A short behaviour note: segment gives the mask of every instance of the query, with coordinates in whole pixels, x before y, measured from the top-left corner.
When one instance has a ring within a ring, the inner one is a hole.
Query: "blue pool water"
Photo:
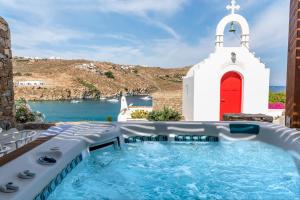
[[[82,121],[106,121],[107,116],[112,116],[115,122],[120,111],[120,101],[117,103],[112,103],[108,101],[102,101],[98,100],[93,101],[91,100],[89,101],[84,101],[75,104],[70,101],[45,101],[29,102],[30,106],[34,111],[38,111],[44,114],[46,122],[68,122],[73,121],[71,122]],[[151,106],[153,101],[147,101],[140,99],[144,96],[131,96],[127,98],[128,105],[132,103],[135,106]]]
[[[259,142],[213,143],[205,144],[201,143],[164,143],[147,142],[143,143],[128,144],[121,150],[113,150],[111,147],[94,152],[74,169],[63,181],[50,196],[48,200],[128,200],[142,199],[140,200],[165,199],[210,199],[214,200],[223,199],[247,199],[278,200],[284,199],[289,200],[300,199],[300,178],[290,155],[279,149]]]

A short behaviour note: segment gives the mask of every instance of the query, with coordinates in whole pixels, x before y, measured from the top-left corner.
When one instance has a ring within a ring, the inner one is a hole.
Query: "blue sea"
[[[276,93],[281,92],[285,92],[286,90],[286,86],[270,86],[270,92]]]
[[[34,101],[28,102],[33,111],[38,111],[44,114],[46,122],[66,122],[89,121],[106,121],[107,117],[111,116],[115,122],[120,111],[120,100],[118,103],[114,103],[104,100],[86,100],[78,103],[71,103],[71,101]],[[144,96],[128,96],[127,101],[128,105],[133,104],[133,106],[152,106],[152,100],[146,101],[141,98]]]
[[[120,101],[117,103],[113,103],[106,101],[102,101],[98,100],[96,101],[90,100],[86,100],[79,103],[75,104],[70,101],[41,101],[29,102],[30,106],[31,106],[32,110],[42,112],[45,116],[45,122],[65,122],[88,121],[106,121],[108,116],[112,116],[114,122],[116,121],[120,110]],[[152,106],[152,101],[148,101],[142,100],[142,96],[127,96],[128,105],[132,104],[135,106]],[[285,92],[286,86],[270,86],[270,91],[275,93],[276,92]]]

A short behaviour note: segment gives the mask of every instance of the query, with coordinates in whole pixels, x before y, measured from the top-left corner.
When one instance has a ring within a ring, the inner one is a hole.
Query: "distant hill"
[[[121,65],[105,62],[96,62],[84,60],[71,60],[39,59],[13,58],[13,64],[15,91],[15,100],[23,97],[28,100],[59,100],[80,99],[84,98],[89,99],[103,97],[108,97],[118,95],[123,91],[136,95],[159,93],[164,93],[164,91],[181,93],[182,87],[182,78],[187,72],[189,67],[169,69],[156,67],[150,67]],[[24,81],[41,81],[45,84],[42,86],[17,86],[17,83]]]

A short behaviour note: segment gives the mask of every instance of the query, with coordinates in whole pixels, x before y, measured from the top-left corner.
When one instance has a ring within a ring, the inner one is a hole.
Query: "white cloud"
[[[209,52],[212,52],[214,47],[213,37],[209,38],[202,38],[200,41],[193,45],[189,45],[177,39],[167,39],[153,40],[145,42],[141,42],[138,44],[128,45],[108,46],[86,45],[76,45],[70,50],[59,50],[39,49],[37,46],[29,49],[18,49],[14,52],[18,55],[33,56],[43,57],[58,56],[69,59],[77,59],[82,58],[103,61],[109,61],[122,64],[145,64],[151,66],[176,67],[196,64],[209,55]]]
[[[128,42],[132,44],[137,44],[139,43],[139,39],[134,35],[132,34],[120,33],[116,34],[110,33],[103,33],[99,34],[93,34],[94,38],[107,39],[111,39],[115,40]]]
[[[161,17],[166,17],[171,16],[184,7],[190,0],[83,0],[73,0],[69,1],[65,0],[41,0],[43,1],[35,0],[0,0],[0,6],[8,8],[13,9],[17,12],[21,11],[35,16],[44,22],[50,22],[52,18],[56,13],[68,11],[80,12],[84,11],[93,12],[103,12],[107,13],[112,12],[121,14],[136,15],[142,20],[149,24],[157,27],[163,30],[169,34],[173,37],[178,39],[179,37],[178,33],[171,27],[164,23]]]
[[[192,45],[186,43],[180,40],[174,39],[164,39],[149,41],[148,43],[141,45],[140,53],[139,57],[132,57],[130,61],[134,60],[138,63],[143,63],[152,66],[174,67],[178,67],[195,64],[199,62],[203,59],[208,56],[209,53],[213,51],[214,46],[213,37],[205,38],[201,38],[198,42]]]
[[[144,1],[138,0],[99,0],[98,3],[99,9],[104,12],[112,12],[125,13],[129,13],[144,14],[148,12],[154,12],[162,14],[173,14],[181,8],[186,2],[187,4],[187,0],[142,0]]]
[[[34,17],[37,21],[50,21],[55,14],[57,9],[56,8],[57,4],[53,4],[55,0],[51,1],[47,0],[35,1],[37,0],[0,0],[0,9],[9,10],[11,10],[18,15],[22,15],[22,14],[27,17],[30,16]]]
[[[271,3],[275,1],[273,0],[258,0],[260,1],[256,0],[241,0],[243,1],[239,0],[241,1],[237,1],[239,5],[240,4],[243,6],[241,7],[245,9],[252,8],[256,8],[260,5],[264,3],[266,3],[273,4]]]
[[[144,14],[143,18],[146,23],[150,24],[155,25],[155,26],[160,28],[171,35],[173,37],[176,39],[180,39],[180,37],[178,33],[172,28],[166,24],[158,20],[154,19],[151,18],[145,15]]]
[[[251,43],[253,43],[253,48],[260,50],[261,48],[265,51],[271,50],[275,48],[285,47],[287,45],[289,18],[289,2],[286,0],[277,0],[257,16],[254,20],[251,33]]]
[[[271,85],[285,85],[287,60],[287,47],[288,41],[289,19],[289,0],[276,0],[268,7],[261,12],[254,20],[252,27],[251,36],[251,41],[250,45],[257,53],[257,55],[262,55],[262,59],[267,65],[271,70]]]
[[[0,5],[21,10],[29,10],[32,12],[43,12],[35,9],[38,8],[42,8],[42,7],[50,9],[76,9],[80,10],[84,9],[93,10],[99,10],[103,12],[133,13],[141,13],[154,12],[164,14],[173,14],[183,7],[189,0],[83,0],[45,0],[41,1],[33,0],[0,0]]]
[[[90,5],[85,3],[84,5],[70,5],[70,9],[74,9],[78,8],[82,10],[82,9],[95,10],[102,12],[113,12],[123,14],[131,14],[136,15],[149,24],[157,27],[163,30],[169,34],[176,39],[180,38],[179,34],[171,27],[162,21],[159,17],[155,16],[150,16],[149,14],[153,13],[159,16],[169,16],[173,15],[181,9],[187,4],[189,0],[98,0],[96,5]]]
[[[27,49],[32,48],[36,48],[42,44],[49,44],[53,45],[58,44],[69,41],[73,39],[78,39],[91,37],[92,35],[88,33],[84,33],[82,32],[76,31],[62,27],[48,26],[44,26],[43,24],[39,25],[32,25],[11,19],[8,19],[9,24],[10,23],[14,25],[10,27],[12,32],[13,32],[12,37],[13,46],[16,45],[20,48],[25,48]]]

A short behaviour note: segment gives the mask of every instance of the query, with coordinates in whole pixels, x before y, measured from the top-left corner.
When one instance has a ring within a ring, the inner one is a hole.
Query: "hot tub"
[[[0,199],[85,199],[226,199],[275,199],[280,196],[285,199],[296,199],[300,196],[299,161],[300,147],[299,143],[300,135],[298,131],[272,124],[264,123],[230,122],[183,122],[133,123],[127,123],[105,124],[95,123],[91,124],[87,123],[72,127],[53,139],[0,168],[2,184],[11,181],[21,187],[17,193],[9,194],[0,194]],[[60,146],[61,154],[55,154],[58,161],[54,166],[40,166],[36,161],[37,156],[45,153],[52,146]],[[15,174],[22,169],[31,169],[37,172],[37,176],[32,180],[25,182],[15,178]],[[22,166],[17,164],[22,162]]]

